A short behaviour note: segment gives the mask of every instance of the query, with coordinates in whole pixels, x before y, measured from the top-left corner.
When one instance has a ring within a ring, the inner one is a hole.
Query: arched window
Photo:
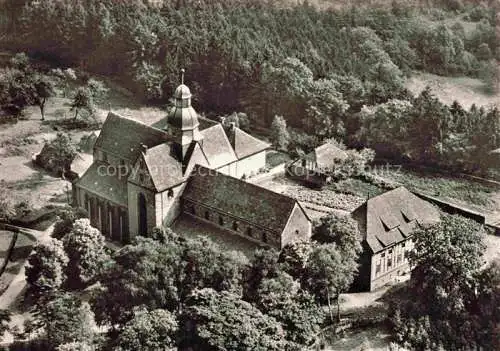
[[[262,241],[265,243],[267,243],[268,240],[267,235],[264,231],[262,234]]]
[[[210,214],[208,210],[206,212],[205,210],[204,216],[206,220],[210,220]]]
[[[167,193],[167,197],[170,199],[171,198],[173,198],[174,194],[173,189],[169,189]]]
[[[219,216],[219,221],[218,221],[220,226],[223,226],[224,224],[224,220],[222,216]]]

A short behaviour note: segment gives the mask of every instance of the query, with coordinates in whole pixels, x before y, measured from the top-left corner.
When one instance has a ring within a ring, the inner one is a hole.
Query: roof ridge
[[[225,174],[215,169],[208,168],[202,165],[198,164],[196,164],[193,168],[192,173],[198,168],[202,168],[207,170],[216,172],[218,176],[222,176],[232,180],[236,182],[239,182],[250,188],[257,188],[261,191],[266,192],[270,194],[291,200],[294,204],[299,201],[294,198],[284,194],[276,192],[266,188],[257,185],[252,183],[247,182],[242,180]]]
[[[166,132],[161,129],[154,127],[136,119],[127,117],[119,114],[113,111],[108,111],[108,116],[105,121],[106,124],[106,122],[110,116],[117,119],[127,120],[128,121],[146,128],[161,132],[162,133],[167,134]]]

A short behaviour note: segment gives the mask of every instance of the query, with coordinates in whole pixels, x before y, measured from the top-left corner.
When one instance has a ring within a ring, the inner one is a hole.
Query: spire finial
[[[184,76],[185,70],[183,67],[181,70],[181,84],[184,84]]]

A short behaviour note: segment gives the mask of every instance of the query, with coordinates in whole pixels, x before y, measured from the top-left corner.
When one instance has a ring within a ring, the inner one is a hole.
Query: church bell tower
[[[193,142],[202,142],[203,137],[199,130],[199,124],[197,112],[194,109],[191,104],[191,98],[192,96],[189,88],[184,83],[184,68],[181,71],[181,85],[178,86],[174,93],[175,104],[169,114],[166,128],[170,134],[174,137],[174,141],[178,147],[180,156],[184,159],[189,148]]]

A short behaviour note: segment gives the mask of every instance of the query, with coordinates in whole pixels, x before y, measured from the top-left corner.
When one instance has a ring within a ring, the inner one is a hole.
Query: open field
[[[60,128],[53,125],[54,121],[73,118],[73,114],[70,110],[70,99],[59,90],[58,96],[47,101],[45,121],[41,121],[39,108],[34,106],[28,107],[25,112],[25,119],[12,123],[2,124],[0,128],[0,182],[7,188],[12,191],[16,202],[26,201],[34,208],[40,208],[50,204],[60,205],[67,203],[71,188],[71,183],[48,173],[32,164],[32,157],[41,150],[45,142],[54,139]],[[109,106],[98,106],[97,117],[101,123],[105,120],[110,106],[116,112],[149,124],[153,123],[166,116],[166,112],[157,108],[141,107],[125,89],[121,89],[111,84],[109,95]],[[81,154],[77,156],[75,165],[79,173],[83,173],[92,161],[91,155]],[[86,135],[90,131],[78,130],[72,130],[68,132],[74,144],[78,144],[82,136]]]
[[[470,207],[473,209],[494,212],[500,211],[500,202],[498,202],[500,191],[500,187],[494,186],[488,186],[477,182],[462,178],[448,176],[441,174],[433,174],[428,172],[412,171],[401,168],[402,169],[384,172],[378,175],[403,185],[410,190],[416,190],[447,200]]]
[[[464,108],[468,108],[473,104],[480,106],[496,105],[500,107],[500,94],[488,93],[484,83],[479,79],[467,77],[445,77],[427,73],[415,72],[407,81],[406,86],[413,94],[418,94],[429,85],[432,91],[443,103],[450,104],[456,99]]]

